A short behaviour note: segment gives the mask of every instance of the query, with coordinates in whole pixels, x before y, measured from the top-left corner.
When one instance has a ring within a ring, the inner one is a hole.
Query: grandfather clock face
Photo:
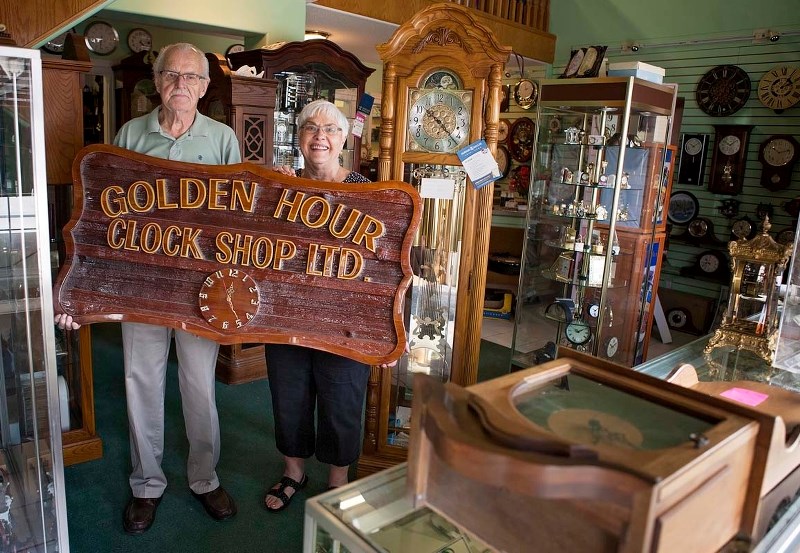
[[[472,96],[471,91],[456,90],[435,88],[436,89],[409,89],[408,139],[408,149],[434,153],[452,153],[469,143]]]

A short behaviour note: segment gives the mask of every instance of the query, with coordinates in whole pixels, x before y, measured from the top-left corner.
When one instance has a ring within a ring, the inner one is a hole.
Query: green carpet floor
[[[164,469],[169,483],[152,528],[140,536],[129,536],[122,530],[122,512],[129,498],[129,450],[119,324],[97,324],[92,326],[95,403],[97,432],[103,440],[104,456],[100,459],[65,468],[66,496],[71,553],[137,552],[194,553],[230,551],[240,553],[258,552],[297,553],[302,551],[304,500],[326,490],[326,470],[313,459],[307,465],[310,482],[288,509],[278,513],[267,512],[263,507],[263,492],[280,477],[283,468],[280,454],[274,448],[271,403],[267,381],[231,386],[218,383],[216,391],[222,437],[222,453],[218,468],[219,479],[237,502],[238,514],[230,520],[220,522],[212,520],[190,493],[185,478],[186,442],[179,399],[174,358],[171,363],[167,385]],[[483,340],[478,380],[484,380],[507,372],[510,352],[507,348]]]

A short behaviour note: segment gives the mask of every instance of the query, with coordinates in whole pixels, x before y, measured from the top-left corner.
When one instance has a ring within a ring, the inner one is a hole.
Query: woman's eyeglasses
[[[159,71],[159,73],[164,81],[168,83],[172,83],[177,81],[181,78],[183,78],[185,83],[192,86],[197,85],[201,81],[206,79],[206,77],[192,73],[182,73],[166,70]]]
[[[321,130],[328,136],[332,136],[336,134],[342,130],[342,129],[332,124],[321,126],[314,124],[306,123],[301,126],[302,130],[308,134],[315,135]]]

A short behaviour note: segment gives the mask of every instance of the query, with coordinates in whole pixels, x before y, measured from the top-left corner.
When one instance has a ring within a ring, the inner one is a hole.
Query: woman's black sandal
[[[268,511],[277,512],[281,511],[287,507],[298,491],[304,488],[308,482],[308,477],[305,473],[300,482],[297,481],[287,476],[282,477],[277,488],[271,489],[266,493],[264,503],[265,507]],[[275,497],[281,501],[282,505],[276,508],[271,508],[267,506],[266,501],[269,496]],[[288,487],[295,491],[291,496],[287,496],[285,492]]]

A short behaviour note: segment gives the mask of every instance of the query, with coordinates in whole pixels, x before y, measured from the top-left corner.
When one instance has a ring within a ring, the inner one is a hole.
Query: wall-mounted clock
[[[509,150],[513,159],[520,163],[528,162],[531,158],[535,136],[535,124],[529,117],[523,117],[514,121],[511,127],[508,142]]]
[[[730,278],[730,270],[727,257],[724,252],[717,250],[707,250],[700,253],[695,259],[693,265],[681,268],[680,272],[682,276],[693,277],[701,277],[723,282],[727,282]]]
[[[756,225],[751,221],[749,217],[745,216],[734,221],[731,227],[731,232],[733,236],[732,240],[752,239],[755,235],[757,230]]]
[[[670,197],[667,215],[668,219],[671,223],[680,225],[687,224],[693,220],[699,214],[699,203],[696,197],[690,191],[673,191]]]
[[[472,92],[464,90],[434,89],[409,89],[408,135],[408,149],[436,153],[452,153],[468,143],[470,131]]]
[[[231,45],[227,48],[225,52],[225,56],[226,58],[231,54],[244,51],[245,49],[245,45],[240,43],[236,43]]]
[[[507,148],[502,145],[498,145],[496,153],[496,159],[501,174],[501,178],[505,177],[508,173],[511,166],[511,157],[509,152]]]
[[[758,86],[758,98],[763,105],[780,113],[800,102],[800,68],[786,65],[779,65],[767,72],[760,80]]]
[[[681,184],[702,185],[707,149],[709,138],[709,134],[696,134],[684,133],[681,137],[681,153],[678,171],[678,178],[677,182]]]
[[[150,32],[143,28],[135,28],[130,30],[127,36],[127,44],[130,50],[136,53],[152,50],[152,36]]]
[[[63,54],[67,33],[76,33],[74,28],[69,31],[65,32],[50,40],[45,43],[41,48],[50,54],[59,55]]]
[[[790,135],[773,135],[768,138],[760,145],[758,159],[762,164],[761,185],[771,191],[783,190],[790,185],[793,166],[800,156],[800,144]]]
[[[85,42],[88,49],[95,54],[103,55],[107,55],[113,52],[119,43],[119,36],[115,27],[110,23],[103,21],[93,21],[87,25],[84,31]]]
[[[510,130],[510,125],[508,120],[504,119],[500,119],[498,123],[498,129],[497,142],[502,143],[506,142],[508,138]]]
[[[736,112],[744,106],[750,95],[751,84],[748,74],[741,68],[734,65],[719,65],[705,73],[700,79],[697,85],[695,96],[697,103],[701,110],[709,115],[717,117],[722,116],[728,116]]]
[[[524,109],[529,109],[535,105],[538,98],[538,86],[532,80],[525,78],[521,78],[516,84],[513,92],[515,101],[518,106]]]
[[[741,192],[743,184],[749,138],[752,125],[714,125],[716,131],[715,136],[714,148],[710,172],[709,191],[722,194],[737,194]]]

